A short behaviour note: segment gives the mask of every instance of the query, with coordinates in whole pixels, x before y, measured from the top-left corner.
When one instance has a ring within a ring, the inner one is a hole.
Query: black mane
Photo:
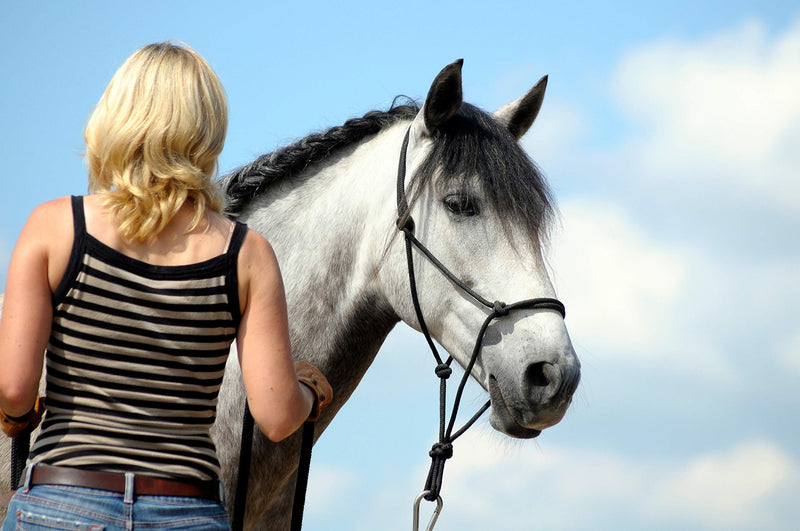
[[[538,168],[507,129],[490,115],[472,105],[464,103],[456,114],[437,130],[433,149],[412,178],[417,190],[434,179],[439,186],[444,186],[456,179],[466,180],[477,175],[486,201],[494,208],[509,233],[512,226],[522,228],[530,237],[537,238],[540,243],[546,239],[545,231],[554,212],[553,202],[546,182]],[[412,120],[420,109],[415,105],[400,105],[385,111],[372,111],[360,118],[352,119],[325,132],[310,135],[296,143],[259,157],[250,164],[237,169],[223,179],[222,185],[227,201],[226,214],[236,217],[248,203],[272,183],[297,175],[311,165],[325,159],[338,151],[403,120]]]
[[[223,179],[222,186],[226,199],[226,215],[236,217],[250,201],[272,183],[294,176],[313,164],[325,159],[337,151],[360,141],[368,136],[376,134],[386,127],[403,120],[412,120],[420,109],[415,105],[400,105],[385,111],[371,111],[362,117],[348,120],[343,125],[334,127],[325,132],[310,135],[296,143],[259,157],[250,164],[233,171]]]

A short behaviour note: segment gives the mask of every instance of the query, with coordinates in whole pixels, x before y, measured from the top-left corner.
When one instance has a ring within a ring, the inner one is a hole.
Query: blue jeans
[[[135,529],[203,531],[230,530],[229,518],[224,505],[215,501],[197,498],[160,496],[135,496],[131,493],[124,494],[80,487],[38,485],[27,488],[24,484],[12,498],[2,531],[27,530],[126,531]]]

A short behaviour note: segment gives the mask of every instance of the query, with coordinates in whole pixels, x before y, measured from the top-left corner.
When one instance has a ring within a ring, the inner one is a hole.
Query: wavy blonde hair
[[[227,127],[227,104],[223,87],[209,64],[196,52],[186,45],[165,42],[148,45],[135,52],[116,72],[94,110],[84,131],[90,191],[99,194],[116,219],[119,233],[125,240],[152,241],[165,227],[187,200],[195,205],[195,213],[187,232],[197,227],[204,218],[207,208],[220,213],[223,200],[213,180],[218,170],[218,157],[223,148]]]

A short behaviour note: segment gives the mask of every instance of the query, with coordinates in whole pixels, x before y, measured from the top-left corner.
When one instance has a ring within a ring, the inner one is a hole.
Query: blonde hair
[[[84,132],[90,191],[101,195],[104,203],[116,219],[120,235],[127,240],[151,241],[169,222],[187,200],[195,204],[195,213],[187,232],[197,227],[204,218],[207,208],[220,213],[223,202],[213,179],[217,172],[217,159],[223,148],[227,127],[227,105],[224,90],[217,76],[205,60],[188,46],[165,42],[148,45],[135,52],[116,72],[94,110]]]

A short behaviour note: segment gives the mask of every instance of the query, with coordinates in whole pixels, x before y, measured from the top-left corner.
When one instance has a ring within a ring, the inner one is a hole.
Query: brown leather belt
[[[57,485],[83,487],[122,493],[126,491],[126,479],[124,474],[83,470],[67,467],[58,467],[46,465],[36,465],[32,470],[30,485]],[[134,480],[134,495],[167,496],[202,498],[220,502],[220,483],[214,480],[204,481],[179,481],[139,475],[135,475]]]

